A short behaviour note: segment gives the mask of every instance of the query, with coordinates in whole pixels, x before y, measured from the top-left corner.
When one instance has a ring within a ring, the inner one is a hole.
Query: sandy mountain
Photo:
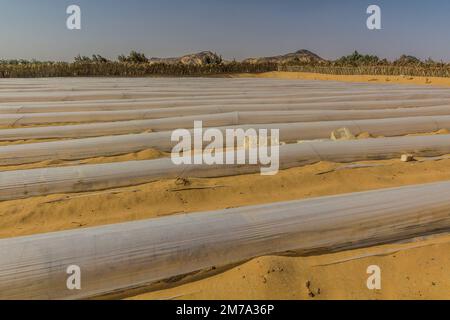
[[[181,57],[163,58],[150,58],[149,61],[155,63],[179,64],[188,65],[200,65],[217,64],[222,62],[222,58],[217,54],[210,51],[202,51],[202,52],[191,54],[185,55]]]
[[[295,52],[282,55],[267,57],[252,58],[246,59],[242,62],[253,63],[268,63],[266,62],[275,63],[279,63],[281,64],[293,62],[309,63],[313,63],[324,62],[325,60],[311,51],[302,49]]]

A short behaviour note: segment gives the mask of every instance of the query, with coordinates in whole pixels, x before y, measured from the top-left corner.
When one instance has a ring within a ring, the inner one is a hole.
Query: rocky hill
[[[421,61],[417,58],[413,56],[407,55],[403,55],[392,63],[395,65],[401,66],[410,65],[416,65],[421,63]]]
[[[151,63],[162,63],[172,64],[195,65],[199,65],[218,64],[222,62],[222,58],[217,54],[210,51],[204,51],[202,52],[185,55],[181,57],[165,58],[150,58],[149,61]]]
[[[302,49],[304,50],[299,50],[293,53],[287,53],[289,54],[267,57],[253,58],[246,59],[242,62],[251,63],[277,63],[281,64],[290,63],[317,63],[324,62],[325,60],[311,51]]]

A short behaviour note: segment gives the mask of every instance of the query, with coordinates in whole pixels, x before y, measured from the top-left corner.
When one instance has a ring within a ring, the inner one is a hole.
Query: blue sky
[[[450,1],[443,0],[292,0],[73,0],[0,0],[0,58],[34,58],[44,60],[70,60],[77,54],[91,55],[96,52],[112,59],[133,49],[144,52],[148,57],[159,56],[173,56],[205,50],[216,51],[228,59],[270,55],[290,52],[300,49],[309,49],[326,58],[335,58],[356,50],[392,59],[403,53],[415,55],[422,58],[432,57],[437,60],[450,60]],[[82,12],[82,30],[70,31],[66,29],[66,7],[71,4],[80,5]],[[366,8],[371,4],[380,5],[382,12],[382,30],[371,31],[366,28]]]

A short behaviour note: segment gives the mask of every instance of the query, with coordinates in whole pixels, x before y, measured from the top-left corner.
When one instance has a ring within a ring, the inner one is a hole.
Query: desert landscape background
[[[204,51],[171,58],[148,58],[144,52],[131,51],[128,55],[121,54],[114,61],[97,54],[90,56],[77,55],[72,62],[58,61],[43,61],[20,59],[9,59],[0,60],[0,78],[29,77],[118,76],[124,77],[155,76],[189,76],[218,75],[242,73],[258,73],[280,71],[342,75],[406,76],[417,77],[450,77],[450,64],[443,61],[436,61],[430,58],[422,60],[413,56],[404,54],[394,60],[390,60],[369,54],[362,54],[357,51],[333,60],[327,60],[322,58],[314,52],[304,49],[300,49],[295,52],[266,57],[247,58],[240,61],[223,59],[220,54],[210,51]]]

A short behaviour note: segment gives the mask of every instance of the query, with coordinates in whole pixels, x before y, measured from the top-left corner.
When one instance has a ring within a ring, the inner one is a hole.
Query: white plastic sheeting
[[[176,165],[168,158],[154,160],[134,161],[103,164],[74,166],[0,172],[0,200],[7,200],[24,198],[41,195],[99,190],[140,184],[162,179],[182,177],[217,177],[259,172],[261,168],[260,164],[213,165],[201,164],[192,164]],[[436,156],[450,153],[450,140],[448,135],[437,135],[435,136],[418,136],[342,141],[308,142],[297,144],[284,145],[279,147],[279,165],[280,169],[302,166],[320,161],[349,162],[367,160],[399,158],[403,153],[410,153],[420,156]]]
[[[299,80],[260,79],[188,78],[111,78],[107,79],[92,78],[60,79],[27,79],[23,81],[14,81],[14,79],[5,79],[1,82],[0,95],[1,102],[11,97],[15,100],[24,101],[41,99],[66,101],[70,98],[83,100],[84,96],[93,94],[107,95],[109,99],[121,99],[124,95],[135,92],[144,93],[153,99],[164,95],[169,96],[210,95],[220,93],[226,94],[251,93],[268,93],[281,92],[286,94],[293,93],[309,95],[319,92],[363,94],[376,93],[382,95],[387,95],[391,93],[400,94],[410,93],[411,97],[426,90],[426,93],[443,94],[448,93],[445,88],[418,86],[408,86],[392,84],[360,83],[353,83],[350,87],[348,83]]]
[[[301,254],[323,253],[401,240],[433,232],[450,230],[450,182],[430,184],[279,203],[200,213],[196,213],[83,229],[0,240],[0,299],[80,299],[121,292],[146,286],[159,281],[201,270],[233,264],[259,256],[287,252]],[[81,270],[81,290],[68,290],[66,284],[68,278],[67,267],[76,265]]]
[[[141,132],[146,130],[159,131],[181,128],[187,128],[192,127],[195,120],[204,121],[204,127],[221,126],[245,124],[257,124],[291,122],[309,122],[370,119],[384,119],[405,117],[432,116],[443,116],[450,115],[450,107],[444,106],[437,106],[433,107],[407,108],[377,110],[320,110],[298,111],[269,111],[247,112],[235,112],[175,117],[169,117],[160,119],[125,121],[58,126],[6,129],[0,130],[0,141],[7,141],[27,139],[88,137],[94,136]],[[21,124],[52,122],[73,122],[72,113],[55,113],[48,117],[42,114],[28,114],[23,116],[17,115],[5,115],[10,117],[4,118],[0,117],[0,122],[11,126]],[[125,120],[129,117],[134,118],[136,114],[132,111],[111,111],[114,120]],[[86,113],[81,116],[86,121],[94,121],[97,116],[107,121],[104,117],[107,112]],[[142,118],[153,118],[155,114],[138,111]],[[33,115],[39,115],[38,118],[26,118]]]
[[[113,111],[166,108],[204,106],[220,107],[239,106],[247,106],[252,109],[260,105],[270,105],[274,110],[288,106],[297,110],[322,110],[380,109],[397,108],[420,107],[443,105],[450,105],[450,94],[446,94],[440,98],[434,96],[418,99],[401,99],[402,95],[383,96],[379,94],[361,95],[351,94],[344,96],[323,95],[319,97],[298,97],[287,94],[271,94],[264,98],[265,93],[259,93],[255,96],[249,95],[222,97],[217,97],[213,95],[177,98],[169,97],[164,98],[112,100],[79,102],[73,101],[57,104],[49,102],[42,104],[0,105],[0,114],[52,113],[61,112]]]
[[[176,216],[84,229],[0,240],[0,299],[66,299],[87,298],[121,292],[193,272],[236,263],[262,255],[291,252],[302,254],[321,253],[399,240],[434,232],[450,230],[450,182],[385,190]],[[204,120],[204,126],[280,127],[282,140],[303,140],[328,137],[330,132],[337,127],[348,127],[356,134],[366,131],[376,135],[392,135],[431,131],[448,127],[450,108],[449,89],[411,86],[261,79],[142,78],[138,79],[0,79],[0,126],[85,122],[104,122],[89,124],[0,130],[0,141],[51,138],[75,138],[158,131],[192,127],[193,120]],[[260,165],[174,165],[169,158],[144,161],[0,172],[0,201],[58,193],[91,191],[139,184],[162,179],[180,177],[214,177],[259,172]],[[405,152],[428,157],[450,153],[449,135],[435,136],[390,138],[332,142],[307,142],[280,147],[280,168],[290,168],[320,161],[351,162],[361,160],[396,158]],[[71,159],[124,153],[150,147],[169,150],[168,132],[143,134],[5,147],[0,149],[0,164],[16,164],[49,159]],[[81,290],[67,290],[67,268],[72,265],[81,267]]]
[[[118,121],[144,119],[155,119],[171,117],[177,117],[193,115],[205,115],[237,111],[254,113],[264,111],[268,113],[277,113],[281,116],[285,116],[291,114],[297,117],[297,121],[351,120],[353,119],[401,117],[414,116],[437,115],[450,115],[450,106],[411,107],[405,108],[388,109],[366,110],[300,110],[305,108],[294,105],[281,105],[275,107],[269,104],[263,104],[259,105],[239,105],[180,107],[137,110],[105,111],[79,112],[34,113],[24,114],[3,114],[0,118],[0,126],[30,125],[54,123],[97,122]],[[275,109],[279,111],[272,111]]]
[[[83,100],[102,99],[127,99],[144,98],[150,96],[144,92],[132,92],[134,91],[122,92],[120,90],[112,91],[105,91],[97,90],[99,91],[87,92],[61,92],[26,92],[14,93],[12,92],[0,93],[0,98],[3,103],[28,102],[35,102],[58,101]]]
[[[0,146],[0,165],[16,165],[37,162],[47,160],[74,160],[102,156],[111,156],[140,151],[145,149],[154,148],[161,151],[170,152],[177,142],[171,142],[171,131],[134,134],[60,141],[4,146]],[[256,130],[263,129],[271,130],[278,129],[280,134],[279,141],[291,142],[299,140],[326,139],[330,137],[330,133],[338,128],[347,127],[353,134],[357,135],[363,132],[368,132],[375,135],[390,136],[432,132],[441,129],[450,129],[450,116],[429,116],[427,117],[419,117],[384,119],[369,120],[335,121],[300,123],[285,123],[254,125],[245,125],[225,127],[217,127],[223,132],[227,129],[233,129],[240,128],[246,130],[252,128]],[[188,128],[192,127],[193,122],[183,124]],[[195,138],[202,140],[201,135]],[[182,123],[176,124],[183,127]],[[193,137],[193,130],[190,130]]]
[[[187,128],[192,127],[195,120],[202,121],[204,126],[222,126],[240,124],[239,118],[240,113],[232,112],[234,113],[206,115],[167,118],[161,119],[138,120],[98,123],[42,127],[6,129],[0,130],[0,141],[8,141],[34,139],[59,138],[75,138],[90,137],[131,133],[138,133],[149,130],[154,131],[160,131],[178,128]],[[253,118],[256,121],[262,118],[257,116]]]

